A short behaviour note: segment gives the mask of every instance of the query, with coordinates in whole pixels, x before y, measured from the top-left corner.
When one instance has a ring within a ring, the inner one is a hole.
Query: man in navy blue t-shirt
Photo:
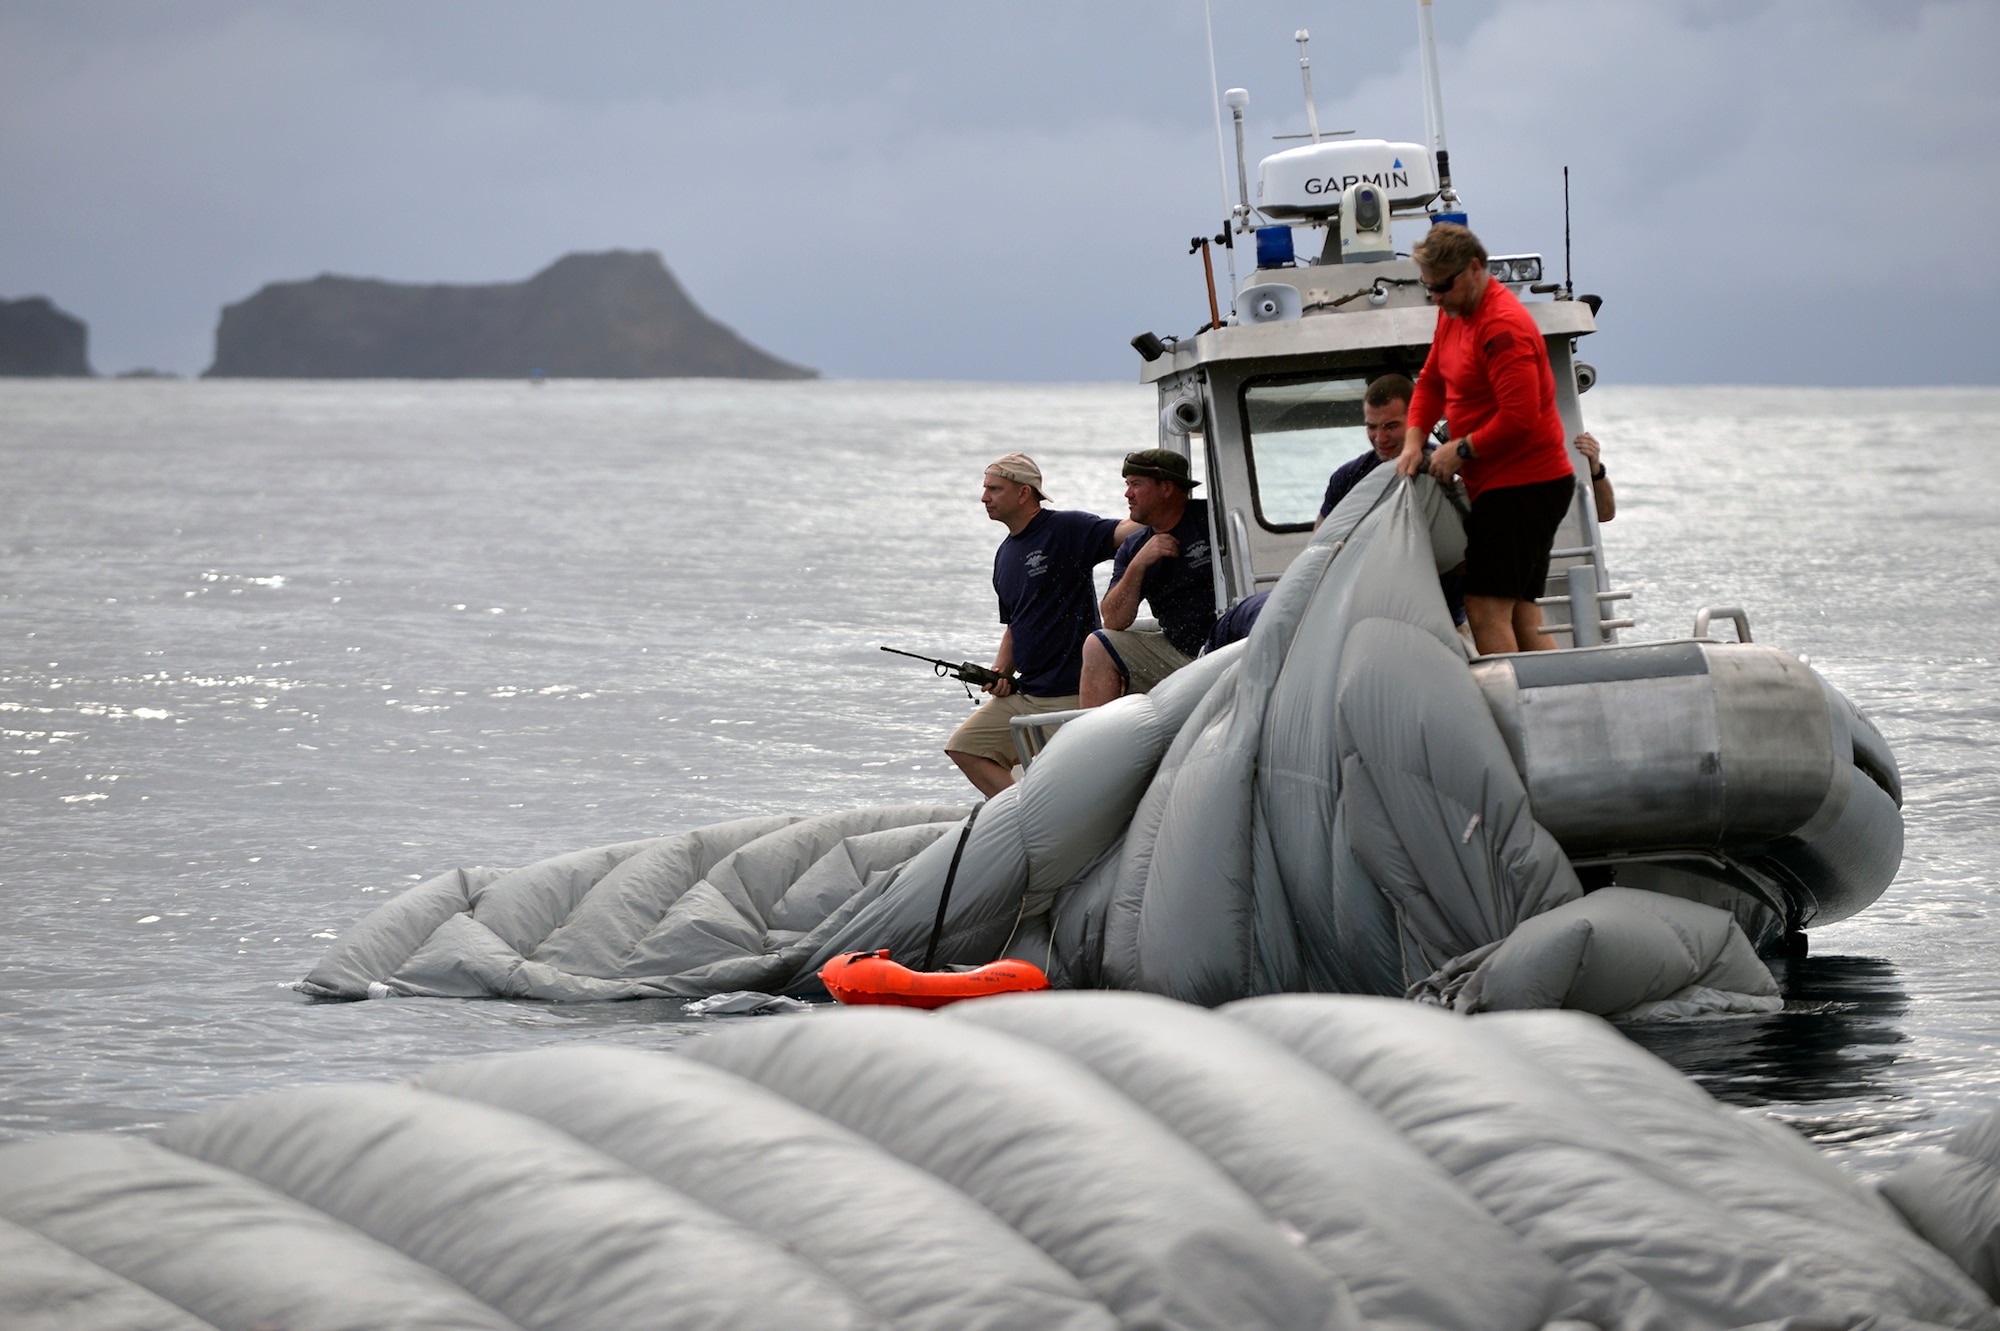
[[[1409,403],[1414,390],[1413,382],[1401,374],[1385,374],[1368,383],[1363,399],[1364,428],[1371,450],[1338,467],[1330,476],[1315,529],[1357,483],[1384,462],[1394,461],[1400,454],[1402,446],[1399,436],[1405,435]]]
[[[944,752],[987,798],[1012,785],[1016,754],[1010,724],[1012,717],[1078,708],[1082,643],[1099,622],[1092,569],[1115,554],[1122,528],[1135,526],[1085,512],[1045,509],[1040,469],[1030,458],[1016,452],[988,466],[981,498],[989,517],[1006,525],[1009,533],[995,554],[993,580],[1004,632],[992,668],[1003,674],[1018,674],[1018,687],[1003,680],[985,689],[990,696],[948,739]]]
[[[1126,494],[1132,520],[1143,525],[1126,537],[1115,558],[1111,585],[1100,606],[1105,627],[1092,634],[1084,646],[1081,697],[1084,708],[1100,706],[1128,692],[1143,693],[1200,654],[1217,616],[1206,501],[1190,498],[1194,482],[1186,458],[1170,449],[1151,449],[1129,454],[1125,461]],[[1160,623],[1159,631],[1132,629],[1142,599]]]
[[[1339,467],[1330,475],[1315,530],[1348,493],[1378,466],[1398,458],[1407,429],[1408,406],[1415,386],[1407,377],[1394,373],[1380,376],[1369,383],[1363,397],[1364,427],[1371,449]],[[1461,573],[1455,570],[1440,575],[1440,585],[1455,623],[1465,624]]]

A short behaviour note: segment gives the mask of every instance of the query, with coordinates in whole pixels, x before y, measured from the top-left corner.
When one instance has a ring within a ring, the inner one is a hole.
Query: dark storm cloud
[[[417,281],[519,279],[570,249],[657,247],[709,310],[773,352],[844,375],[1123,379],[1134,370],[1125,339],[1143,327],[1186,332],[1206,316],[1198,261],[1185,256],[1189,235],[1215,229],[1221,211],[1200,4],[1087,5],[344,4],[11,5],[0,19],[0,296],[45,293],[90,321],[98,366],[203,367],[218,308],[270,281],[330,271]],[[1606,4],[1438,0],[1448,130],[1474,224],[1497,250],[1540,249],[1561,263],[1561,166],[1573,168],[1578,282],[1609,300],[1591,357],[1615,379],[1652,381],[1995,382],[1992,264],[1966,248],[1939,264],[1922,250],[1958,221],[1993,215],[2000,106],[1987,68],[2000,49],[2000,8],[1983,3]],[[1292,29],[1310,26],[1322,124],[1395,138],[1420,138],[1413,4],[1225,3],[1215,17],[1220,78],[1252,89],[1252,154],[1304,125]]]

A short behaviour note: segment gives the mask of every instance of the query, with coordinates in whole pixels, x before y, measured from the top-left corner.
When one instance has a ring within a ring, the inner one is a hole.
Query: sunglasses
[[[1451,290],[1465,270],[1461,269],[1443,282],[1437,283],[1424,282],[1423,284],[1428,292],[1433,295],[1441,295]]]

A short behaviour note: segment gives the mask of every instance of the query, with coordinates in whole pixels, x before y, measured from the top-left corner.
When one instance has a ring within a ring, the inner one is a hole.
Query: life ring
[[[1002,993],[1047,990],[1050,986],[1044,971],[1026,961],[1006,958],[964,971],[916,971],[890,960],[888,949],[839,954],[819,970],[819,978],[833,997],[842,1004],[934,1008],[962,1000]]]

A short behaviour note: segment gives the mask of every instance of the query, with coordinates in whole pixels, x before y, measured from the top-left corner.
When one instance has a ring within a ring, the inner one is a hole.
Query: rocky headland
[[[222,311],[209,377],[359,378],[700,377],[796,379],[817,377],[817,372],[773,357],[700,311],[654,250],[567,255],[525,282],[477,285],[420,285],[325,275],[306,281],[273,283]]]
[[[88,329],[85,322],[67,313],[42,296],[9,301],[0,298],[0,376],[54,377],[61,376],[85,377],[94,374],[88,360]]]

